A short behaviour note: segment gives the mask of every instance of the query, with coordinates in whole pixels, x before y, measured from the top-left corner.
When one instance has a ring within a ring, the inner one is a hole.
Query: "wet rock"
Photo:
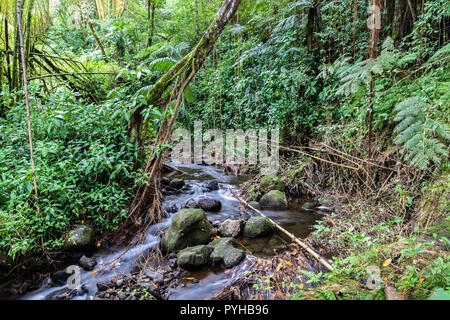
[[[65,240],[64,249],[68,251],[80,251],[89,250],[93,246],[94,238],[94,230],[89,226],[85,225],[81,225],[76,227],[70,231],[65,234]]]
[[[171,182],[169,178],[165,177],[162,177],[160,181],[160,184],[164,186],[166,186],[170,185],[170,181]]]
[[[302,206],[303,209],[308,210],[313,210],[315,207],[314,203],[310,202],[305,202]]]
[[[249,204],[250,206],[254,207],[254,208],[259,210],[260,208],[261,210],[261,207],[259,203],[260,202],[254,201],[250,201]]]
[[[94,257],[90,258],[84,255],[80,258],[79,263],[79,265],[84,269],[90,271],[88,270],[93,270],[97,263],[96,259]]]
[[[165,207],[164,206],[164,210],[168,213],[174,213],[178,211],[178,208],[176,204],[173,204],[173,205]]]
[[[67,283],[67,279],[69,278],[71,274],[70,274],[64,269],[62,270],[57,271],[53,273],[52,273],[50,277],[53,283],[57,285],[63,285]]]
[[[172,188],[179,190],[179,189],[183,188],[184,184],[185,186],[185,181],[181,179],[174,179],[171,181],[170,182],[169,186]]]
[[[255,238],[264,236],[269,234],[273,232],[273,226],[269,221],[268,219],[263,217],[258,216],[256,217],[252,217],[246,222],[243,233],[244,236],[250,238]]]
[[[169,262],[169,267],[173,269],[177,268],[178,266],[178,261],[175,257],[174,259],[170,259]]]
[[[237,248],[237,242],[233,238],[229,237],[224,238],[216,239],[211,242],[208,246],[212,248],[213,250],[210,256],[211,261],[215,264],[223,262],[226,268],[231,268],[237,265],[244,259],[246,255],[245,251]]]
[[[287,203],[286,197],[284,193],[280,191],[276,190],[273,190],[263,195],[259,202],[261,206],[261,208],[286,208],[288,204]]]
[[[209,257],[214,248],[206,245],[197,245],[199,246],[189,247],[184,249],[179,252],[177,256],[179,267],[186,267],[199,266],[208,264],[210,260]]]
[[[219,186],[217,181],[213,180],[212,181],[208,181],[204,183],[203,182],[202,188],[206,191],[214,191],[219,189]]]
[[[263,193],[268,193],[269,191],[276,190],[283,192],[284,192],[285,186],[284,182],[278,177],[273,175],[269,175],[263,177],[260,182],[260,191]]]
[[[227,237],[237,237],[240,233],[242,228],[243,222],[242,220],[235,220],[227,219],[221,223],[218,227],[218,231],[220,236]]]
[[[144,290],[148,292],[156,299],[161,299],[161,297],[160,288],[155,286],[153,283],[149,282],[141,282],[136,285],[136,287],[139,289],[146,289]]]
[[[200,208],[206,211],[218,211],[221,209],[222,205],[220,201],[212,198],[201,198],[200,200],[199,198],[198,204]]]
[[[102,282],[100,282],[96,283],[96,284],[98,291],[105,291],[109,289],[113,289],[118,287],[117,283],[110,280]]]
[[[168,230],[164,235],[161,242],[161,247],[164,252],[176,252],[189,246],[193,246],[203,244],[207,244],[214,235],[212,227],[207,219],[204,211],[200,209],[183,209],[174,215],[170,226]]]
[[[185,208],[199,208],[199,204],[193,199],[189,199],[183,206]]]
[[[144,271],[144,275],[145,275],[151,280],[156,283],[160,285],[164,283],[164,277],[162,273],[160,272],[149,269],[145,269]]]

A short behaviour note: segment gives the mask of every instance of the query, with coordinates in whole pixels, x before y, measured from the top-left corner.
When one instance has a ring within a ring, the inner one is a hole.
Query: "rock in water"
[[[88,270],[93,270],[97,263],[96,259],[94,257],[90,258],[89,258],[84,255],[80,258],[79,263],[79,265],[84,268],[84,269],[90,271]]]
[[[246,255],[245,251],[240,249],[236,248],[237,244],[236,240],[230,237],[225,237],[227,238],[222,238],[213,240],[208,246],[214,249],[213,250],[210,256],[212,262],[216,264],[223,262],[226,268],[231,268],[237,265],[244,259]]]
[[[287,203],[286,197],[284,193],[280,191],[276,190],[273,190],[263,195],[259,202],[262,208],[286,208],[288,204]]]
[[[260,202],[254,201],[250,201],[249,204],[251,206],[254,208],[259,210],[260,208],[261,210],[261,207],[259,203]]]
[[[65,270],[60,270],[53,273],[52,273],[50,277],[53,283],[60,285],[66,284],[68,277],[69,279],[70,274],[64,269]]]
[[[168,186],[170,183],[171,182],[169,178],[165,177],[162,177],[160,181],[160,184],[164,186]]]
[[[279,178],[278,177],[273,175],[268,175],[270,176],[265,176],[261,179],[260,184],[260,190],[262,193],[266,193],[273,190],[277,190],[283,192],[284,192],[285,186],[284,182]]]
[[[219,226],[218,231],[221,236],[228,237],[236,237],[240,234],[242,227],[243,221],[241,220],[236,220],[226,219],[226,220],[222,222]]]
[[[199,246],[189,247],[184,249],[179,252],[177,256],[179,266],[182,267],[199,266],[204,265],[209,263],[210,259],[210,255],[213,250],[213,248],[209,246],[205,245],[197,245]]]
[[[184,180],[180,179],[174,179],[170,182],[169,186],[172,188],[177,189],[181,189],[185,184]]]
[[[213,180],[212,181],[208,181],[204,183],[203,183],[202,187],[207,191],[214,191],[219,189],[219,186],[217,181]]]
[[[202,209],[206,211],[217,211],[221,209],[222,205],[220,201],[212,198],[201,198],[200,200],[199,198],[198,204],[200,207]]]
[[[207,244],[214,235],[212,227],[207,219],[204,211],[200,209],[183,209],[174,215],[170,226],[168,230],[164,235],[161,244],[163,251],[170,252],[178,251],[187,247],[203,244]]]
[[[80,225],[75,228],[67,233],[65,237],[64,249],[70,251],[82,251],[89,250],[93,246],[94,238],[94,233],[93,229],[89,226],[85,225]]]
[[[305,202],[302,206],[303,209],[308,210],[312,210],[316,207],[315,206],[312,202]]]
[[[255,238],[264,236],[269,234],[273,232],[273,226],[268,219],[263,217],[258,216],[256,217],[252,217],[246,222],[243,233],[244,236],[250,238]]]

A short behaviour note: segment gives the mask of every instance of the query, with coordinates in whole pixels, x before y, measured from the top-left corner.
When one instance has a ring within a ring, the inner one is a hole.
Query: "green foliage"
[[[434,106],[419,97],[411,97],[398,104],[395,108],[397,115],[395,120],[399,122],[394,131],[397,135],[393,142],[402,145],[402,151],[405,155],[405,160],[422,170],[428,169],[431,161],[439,165],[442,160],[448,158],[448,150],[446,144],[442,142],[450,139],[450,130],[447,124],[435,119],[432,114]]]
[[[12,257],[40,250],[41,245],[48,250],[59,248],[62,244],[61,234],[72,224],[83,221],[92,225],[101,232],[113,229],[127,214],[127,206],[132,196],[138,174],[134,170],[134,160],[137,155],[137,147],[126,139],[126,120],[130,106],[126,107],[125,101],[115,96],[101,105],[89,104],[64,89],[37,101],[40,92],[35,87],[31,87],[31,100],[33,105],[32,120],[35,158],[39,197],[35,199],[33,191],[25,117],[25,107],[22,99],[8,111],[5,119],[0,119],[0,215],[1,251],[6,251]],[[1,98],[9,100],[15,98],[1,90]],[[18,92],[17,99],[23,94]]]

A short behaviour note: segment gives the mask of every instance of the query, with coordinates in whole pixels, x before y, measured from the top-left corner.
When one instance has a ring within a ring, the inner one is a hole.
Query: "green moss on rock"
[[[277,190],[283,192],[285,188],[285,185],[283,181],[278,177],[273,175],[268,175],[270,176],[265,176],[261,179],[260,186],[260,190],[262,193],[266,193],[273,190]]]
[[[244,236],[250,238],[255,238],[264,236],[269,234],[273,232],[273,226],[268,219],[263,217],[258,216],[256,217],[251,217],[246,223],[243,233]]]
[[[204,211],[200,209],[183,209],[174,215],[170,226],[163,238],[161,244],[163,251],[170,252],[178,251],[187,247],[205,244],[209,242],[214,233]]]
[[[288,204],[284,193],[278,190],[273,190],[267,193],[268,194],[263,195],[259,202],[262,208],[286,208]]]

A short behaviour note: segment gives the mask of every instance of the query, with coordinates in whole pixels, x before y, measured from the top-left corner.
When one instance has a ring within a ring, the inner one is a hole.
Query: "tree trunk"
[[[8,26],[8,21],[6,17],[5,18],[5,43],[6,55],[7,73],[7,77],[9,86],[9,90],[11,93],[12,87],[11,71],[10,60],[9,45]]]
[[[177,83],[173,89],[173,92],[178,92],[183,84],[192,72],[196,73],[200,69],[229,20],[233,17],[241,1],[242,0],[225,0],[208,29],[193,50],[184,57],[163,76],[149,91],[146,98],[147,105],[140,105],[133,110],[129,128],[130,134],[132,129],[136,129],[137,139],[139,141],[140,134],[140,129],[142,125],[142,117],[141,112],[149,106],[158,106],[165,105],[168,101],[170,93],[166,91],[174,82],[178,78]]]
[[[154,21],[155,9],[155,5],[153,1],[149,0],[148,1],[148,12],[149,26],[147,42],[147,47],[148,47],[152,46],[154,31]]]
[[[22,25],[22,11],[24,0],[18,0],[16,5],[16,9],[18,25],[18,36],[19,40],[21,61],[23,77],[24,90],[25,96],[26,112],[28,132],[30,155],[31,170],[35,195],[37,202],[38,192],[37,181],[36,176],[33,149],[33,144],[32,135],[30,109],[28,93],[28,86],[26,66],[24,45]],[[39,208],[37,205],[38,213],[39,215]]]
[[[95,39],[100,48],[105,61],[108,61],[105,50],[104,49],[103,45],[98,37],[98,36],[95,30],[93,23],[90,21],[89,20],[88,24]]]

